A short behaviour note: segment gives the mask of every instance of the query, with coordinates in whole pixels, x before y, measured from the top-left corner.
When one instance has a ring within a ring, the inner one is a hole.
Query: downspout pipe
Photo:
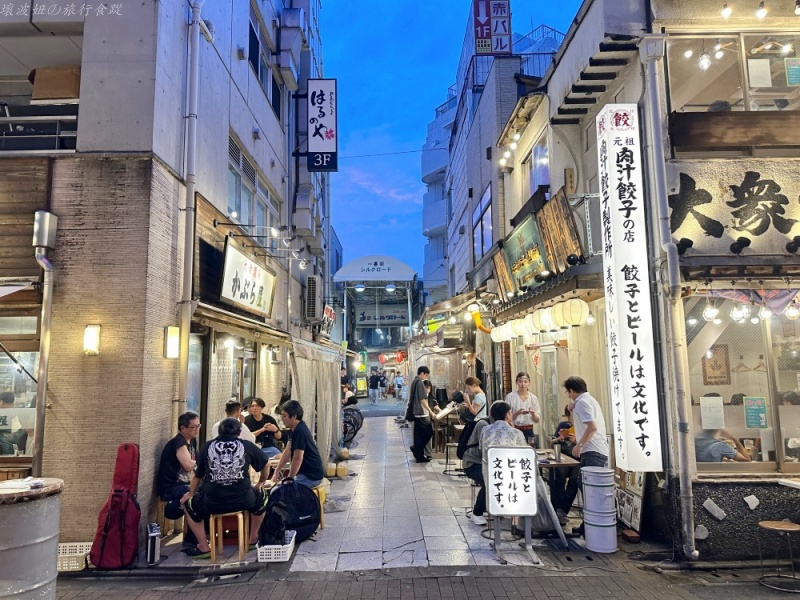
[[[681,289],[678,248],[672,239],[670,227],[668,205],[661,101],[659,91],[658,62],[664,58],[665,37],[661,35],[648,35],[643,37],[640,46],[640,60],[645,67],[646,110],[644,115],[651,145],[650,154],[652,158],[653,193],[657,209],[659,240],[661,248],[666,256],[667,280],[667,301],[669,329],[668,351],[674,374],[674,390],[678,416],[678,432],[677,439],[682,531],[683,542],[682,551],[688,560],[697,560],[700,554],[695,548],[693,494],[688,462],[690,437],[688,419],[689,409],[687,405],[688,378],[685,359],[680,352],[680,342],[683,338],[681,311]]]
[[[43,444],[46,412],[46,397],[51,331],[52,302],[54,281],[54,270],[52,264],[47,257],[47,249],[43,247],[35,247],[35,259],[44,271],[43,281],[39,357],[36,399],[36,415],[32,467],[32,477],[42,477]]]
[[[178,398],[173,409],[173,421],[177,423],[177,419],[188,399],[189,357],[190,330],[194,305],[192,296],[193,286],[193,269],[195,246],[195,223],[196,207],[195,194],[196,176],[197,122],[199,87],[199,60],[201,25],[200,15],[202,4],[202,0],[196,0],[191,3],[191,19],[189,35],[190,47],[188,89],[188,112],[186,118],[187,135],[186,148],[185,196],[184,211],[184,242],[180,321],[180,354]]]

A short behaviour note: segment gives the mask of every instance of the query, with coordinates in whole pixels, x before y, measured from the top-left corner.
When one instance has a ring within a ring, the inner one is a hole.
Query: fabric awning
[[[258,340],[261,343],[272,344],[291,348],[291,336],[286,332],[277,329],[257,320],[248,318],[205,303],[199,303],[194,315],[194,320],[210,326],[217,330],[239,336]]]

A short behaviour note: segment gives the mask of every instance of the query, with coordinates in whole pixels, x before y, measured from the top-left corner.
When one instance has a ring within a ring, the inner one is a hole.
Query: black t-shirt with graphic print
[[[211,502],[223,504],[240,498],[251,490],[250,469],[251,465],[256,471],[260,471],[266,466],[267,460],[264,454],[255,444],[232,435],[220,435],[219,437],[204,444],[199,453],[195,472],[196,476],[203,479],[202,491],[205,497]]]

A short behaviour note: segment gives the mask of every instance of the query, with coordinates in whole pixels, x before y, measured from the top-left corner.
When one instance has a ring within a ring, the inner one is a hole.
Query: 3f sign
[[[308,171],[336,171],[338,167],[337,153],[326,153],[312,152],[308,154]]]

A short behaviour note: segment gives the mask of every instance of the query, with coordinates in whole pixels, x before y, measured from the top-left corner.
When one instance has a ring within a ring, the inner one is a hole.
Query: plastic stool
[[[223,518],[236,516],[238,523],[238,541],[239,561],[244,561],[244,559],[249,547],[249,513],[246,511],[238,511],[229,513],[215,514],[210,517],[209,531],[210,535],[211,563],[216,563],[216,554],[223,551],[223,538],[224,534],[223,525]]]
[[[320,528],[325,529],[324,510],[324,503],[326,499],[326,491],[322,484],[311,489],[317,496],[319,501],[320,509]]]
[[[761,576],[758,581],[763,586],[780,591],[796,593],[800,593],[800,581],[796,574],[792,550],[792,534],[800,533],[800,525],[784,521],[762,521],[758,523],[757,540],[761,569]],[[763,557],[760,541],[762,530],[769,531],[777,534],[779,540],[785,536],[787,541],[789,557],[789,567],[791,571],[791,576],[781,573],[779,544],[776,544],[776,573],[765,575]]]

